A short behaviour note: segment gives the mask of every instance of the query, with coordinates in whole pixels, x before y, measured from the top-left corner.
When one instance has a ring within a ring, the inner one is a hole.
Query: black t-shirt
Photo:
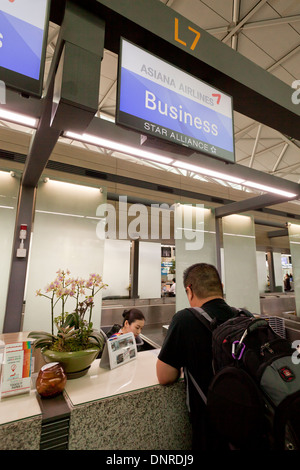
[[[209,384],[213,375],[212,368],[212,350],[211,333],[191,311],[187,308],[177,312],[172,319],[165,340],[158,357],[162,361],[179,370],[180,368],[185,367],[189,370],[203,391],[206,393]],[[212,318],[216,318],[218,322],[222,322],[233,316],[232,309],[228,306],[224,300],[220,299],[214,299],[205,303],[202,307]]]
[[[208,389],[209,384],[213,376],[212,363],[212,335],[208,328],[188,309],[183,309],[175,314],[169,327],[167,335],[158,357],[162,361],[178,369],[186,367],[193,376],[204,393],[206,394]],[[210,426],[206,412],[206,407],[201,400],[196,389],[190,380],[188,380],[189,400],[191,421],[193,430],[193,450],[227,450],[227,443],[222,440]],[[204,304],[202,308],[208,313],[211,318],[216,318],[217,322],[221,323],[232,317],[234,314],[232,310],[223,299],[214,299]]]

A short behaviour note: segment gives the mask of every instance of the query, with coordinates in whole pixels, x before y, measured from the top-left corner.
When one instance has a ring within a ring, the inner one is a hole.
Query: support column
[[[74,125],[79,133],[84,132],[97,112],[98,106],[101,61],[104,53],[104,41],[105,25],[104,21],[72,2],[67,0],[64,17],[44,92],[42,104],[42,111],[38,126],[33,136],[25,164],[21,186],[14,239],[11,270],[8,288],[7,302],[4,323],[3,333],[20,331],[28,258],[28,251],[26,258],[16,259],[16,248],[19,242],[18,234],[20,223],[26,223],[28,228],[27,245],[27,251],[30,244],[31,227],[33,219],[36,188],[59,137],[64,130],[72,130]]]
[[[292,259],[294,289],[295,294],[296,314],[299,318],[300,314],[300,224],[292,223],[288,224],[289,241],[290,245],[290,251]]]
[[[221,254],[221,242],[220,223],[220,219],[218,218],[217,217],[215,222],[216,236],[216,267],[218,271],[220,277],[222,280],[222,273]]]
[[[133,240],[132,243],[132,250],[131,257],[132,255],[131,270],[132,268],[131,277],[131,298],[133,299],[137,299],[138,297],[138,290],[139,268],[139,240]]]
[[[222,218],[223,234],[224,256],[225,286],[227,303],[232,306],[238,308],[245,308],[253,313],[260,314],[260,304],[257,274],[256,252],[255,231],[253,218],[248,216],[234,214]]]
[[[267,254],[267,259],[269,271],[269,275],[270,289],[271,292],[275,292],[275,288],[276,284],[275,279],[275,273],[274,264],[273,253],[272,251],[268,251]]]
[[[30,238],[35,201],[36,193],[36,188],[31,187],[21,186],[20,188],[19,199],[16,218],[15,230],[9,284],[6,307],[6,312],[3,329],[3,333],[8,333],[21,331],[22,314],[22,310],[24,298],[25,283],[28,261],[28,255],[30,243]],[[16,256],[17,250],[20,244],[19,233],[21,224],[27,224],[27,238],[24,242],[24,247],[26,250],[26,256],[21,258]]]

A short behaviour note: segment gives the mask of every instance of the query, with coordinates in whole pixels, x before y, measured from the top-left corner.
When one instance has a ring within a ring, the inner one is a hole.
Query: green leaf
[[[43,331],[33,331],[28,334],[28,338],[33,338],[48,337],[53,338],[53,335],[47,332]]]
[[[41,338],[41,339],[35,341],[33,344],[35,348],[39,348],[48,347],[52,344],[52,340],[50,339]]]
[[[78,314],[75,312],[73,312],[67,315],[64,324],[61,326],[65,327],[70,326],[75,326],[76,329],[80,328],[79,327],[79,321]]]
[[[105,342],[105,341],[104,337],[102,333],[95,330],[94,330],[89,334],[89,338],[91,342],[93,342],[95,341],[97,345],[102,349]]]

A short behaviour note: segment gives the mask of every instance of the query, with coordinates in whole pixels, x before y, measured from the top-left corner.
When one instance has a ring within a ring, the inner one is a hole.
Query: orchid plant
[[[51,333],[40,331],[32,331],[28,336],[36,339],[33,345],[37,348],[48,348],[58,351],[78,351],[95,345],[102,349],[105,340],[103,334],[93,329],[92,317],[92,313],[94,305],[94,298],[100,290],[106,288],[107,284],[104,284],[99,274],[91,274],[87,280],[71,277],[69,270],[64,271],[60,269],[56,274],[57,275],[53,282],[46,286],[44,294],[39,288],[35,295],[44,297],[50,300],[51,324]],[[72,297],[75,302],[75,306],[74,311],[70,313],[66,312],[67,300]],[[56,304],[60,304],[60,315],[55,317],[53,312],[58,308]],[[84,319],[88,313],[88,320]],[[58,332],[55,334],[55,326]]]

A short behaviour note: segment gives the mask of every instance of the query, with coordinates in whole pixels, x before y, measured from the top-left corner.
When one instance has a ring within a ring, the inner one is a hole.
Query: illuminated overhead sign
[[[230,162],[235,162],[233,134],[233,117],[232,98],[228,95],[162,60],[127,41],[122,39],[119,64],[117,123],[139,131],[144,134],[163,139]]]
[[[0,0],[0,79],[7,85],[27,94],[41,95],[44,69],[44,64],[49,15],[49,0]]]

